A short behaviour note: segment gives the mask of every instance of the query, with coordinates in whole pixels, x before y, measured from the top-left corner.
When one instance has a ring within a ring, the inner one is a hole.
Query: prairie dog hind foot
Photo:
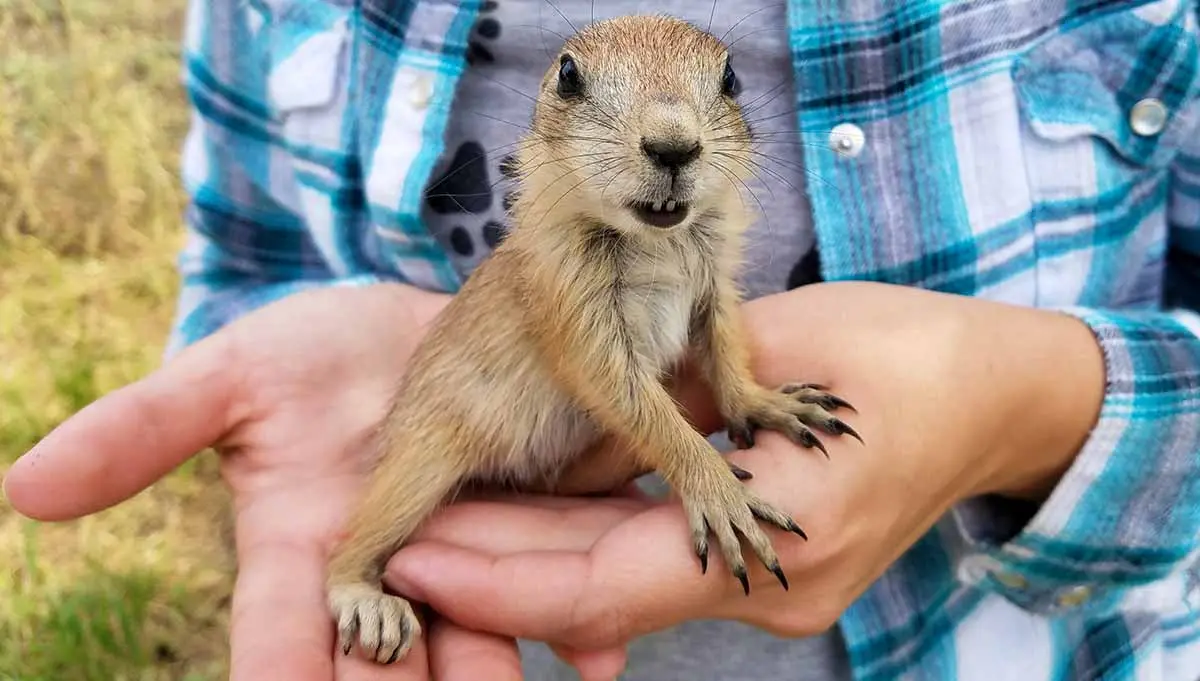
[[[421,625],[410,603],[406,599],[384,593],[379,587],[364,583],[354,584],[341,584],[330,587],[328,597],[328,604],[337,623],[339,648],[344,655],[349,655],[356,642],[365,656],[382,664],[391,664],[404,657],[421,634]]]

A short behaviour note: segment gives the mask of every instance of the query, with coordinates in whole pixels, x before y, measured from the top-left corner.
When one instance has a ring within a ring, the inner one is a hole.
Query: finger
[[[294,681],[391,681],[428,681],[426,648],[420,639],[403,661],[391,666],[380,665],[355,654],[344,656],[335,650],[332,619],[327,610],[323,581],[324,570],[319,550],[289,543],[263,543],[246,546],[241,554],[231,616],[231,681],[249,681],[267,678],[284,678]]]
[[[583,681],[612,681],[625,671],[628,657],[626,648],[622,646],[593,650],[579,650],[568,646],[551,643],[550,647],[556,655],[565,662],[575,667]]]
[[[660,507],[639,515],[607,534],[587,552],[546,549],[498,556],[434,542],[416,543],[397,554],[389,564],[389,579],[403,585],[403,591],[462,625],[470,628],[590,649],[619,645],[635,637],[711,613],[716,604],[740,590],[736,582],[711,566],[707,575],[701,574],[690,545],[686,522],[678,508]]]
[[[265,678],[285,678],[297,681],[333,681],[333,624],[325,604],[321,555],[318,548],[293,543],[259,542],[240,547],[239,568],[231,611],[231,681],[252,681]]]
[[[551,642],[562,642],[563,621],[571,604],[585,587],[588,558],[586,553],[566,551],[547,551],[499,556],[435,542],[423,542],[408,547],[397,554],[389,563],[388,583],[398,582],[402,593],[427,604],[443,616],[471,629],[487,631],[516,638],[527,638]],[[536,594],[527,581],[530,577],[541,584],[537,586],[567,599],[557,603]],[[530,575],[517,575],[512,570],[521,568],[534,569]],[[450,571],[440,574],[433,573],[442,570]]]
[[[601,535],[649,506],[645,503],[624,499],[561,499],[537,497],[525,499],[518,498],[508,502],[491,501],[465,502],[449,506],[429,520],[410,543],[414,544],[424,541],[437,541],[497,555],[532,550],[551,549],[571,551],[586,551]]]
[[[351,654],[345,655],[339,650],[332,651],[334,662],[334,677],[329,681],[436,681],[431,671],[431,656],[424,634],[415,641],[404,659],[389,665],[380,664],[363,656],[356,650],[352,650]],[[423,629],[428,630],[423,622]]]
[[[353,652],[348,657],[336,650],[332,618],[327,608],[325,596],[323,555],[318,548],[290,542],[264,542],[245,545],[241,551],[231,616],[231,681],[254,681],[267,678],[278,678],[293,681],[380,681],[429,681],[427,649],[422,636],[402,661],[386,667]]]
[[[430,628],[429,639],[430,668],[433,681],[477,681],[481,679],[492,681],[523,681],[520,656],[515,640],[509,637],[468,630],[442,618],[437,618]]]
[[[4,481],[4,491],[15,511],[40,520],[66,520],[102,510],[135,495],[198,452],[218,441],[231,427],[234,390],[227,337],[217,334],[195,345],[151,375],[100,398],[58,426],[11,467]]]
[[[433,681],[437,678],[432,675],[430,668],[430,656],[424,635],[415,642],[403,660],[389,665],[385,665],[365,658],[353,650],[350,655],[343,655],[340,650],[333,652],[334,664],[334,675],[329,681]]]

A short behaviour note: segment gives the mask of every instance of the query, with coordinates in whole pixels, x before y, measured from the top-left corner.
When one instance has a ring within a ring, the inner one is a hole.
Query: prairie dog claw
[[[728,568],[740,583],[746,595],[750,593],[748,571],[742,552],[742,538],[751,547],[759,561],[777,578],[784,589],[788,589],[788,582],[769,538],[757,522],[762,521],[806,539],[806,535],[790,516],[755,495],[746,487],[725,475],[711,480],[699,491],[683,496],[683,504],[692,534],[695,551],[700,561],[702,573],[707,573],[710,536],[714,538]]]
[[[848,435],[863,443],[863,438],[848,424],[829,412],[841,408],[854,411],[854,407],[844,399],[825,391],[823,386],[793,383],[784,385],[777,391],[764,390],[727,418],[729,438],[740,448],[754,447],[755,432],[761,428],[781,433],[798,445],[819,450],[828,458],[828,451],[812,429],[836,436]]]
[[[753,474],[731,462],[728,465],[731,471],[738,480],[745,481],[753,478]]]
[[[713,474],[681,496],[692,533],[694,547],[703,572],[707,572],[710,535],[714,537],[728,567],[748,596],[750,592],[748,573],[741,547],[743,538],[767,570],[773,574],[786,591],[790,586],[770,540],[759,525],[759,521],[793,533],[807,540],[807,534],[791,517],[756,496],[745,486],[737,483],[749,478],[748,473],[729,463],[733,476]],[[797,444],[819,450],[828,458],[828,451],[813,429],[832,435],[849,435],[862,442],[861,436],[849,425],[829,412],[839,409],[855,410],[852,405],[823,386],[809,383],[789,383],[776,390],[760,388],[739,395],[723,405],[729,439],[742,449],[754,446],[756,430],[767,429],[781,433]]]
[[[828,392],[828,388],[822,385],[807,383],[789,383],[780,387],[779,392],[792,396],[799,401],[817,404],[828,411],[844,408],[856,413],[858,412],[850,403],[839,397]]]
[[[360,648],[367,657],[383,664],[391,664],[404,657],[421,633],[421,626],[410,603],[402,598],[383,593],[379,588],[366,584],[349,584],[331,587],[329,598],[329,605],[337,621],[338,631],[338,645],[344,655],[349,655],[356,637]]]

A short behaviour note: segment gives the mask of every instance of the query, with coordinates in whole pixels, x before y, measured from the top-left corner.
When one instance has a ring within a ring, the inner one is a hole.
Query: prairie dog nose
[[[642,138],[641,145],[642,150],[651,161],[667,170],[676,171],[694,160],[700,155],[702,147],[698,139],[652,139]]]
[[[697,159],[702,151],[700,120],[694,108],[681,97],[671,92],[661,92],[652,96],[643,104],[638,123],[641,149],[648,159],[660,168],[675,172]]]

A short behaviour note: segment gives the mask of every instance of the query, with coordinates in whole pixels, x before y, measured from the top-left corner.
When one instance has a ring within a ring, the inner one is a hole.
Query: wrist
[[[1070,468],[1089,437],[1098,419],[1105,392],[1105,367],[1102,351],[1090,328],[1074,317],[1045,310],[1014,309],[989,341],[995,351],[1001,372],[1011,377],[1004,385],[1002,417],[1005,425],[998,429],[993,455],[994,461],[984,492],[1037,502],[1044,501]]]

